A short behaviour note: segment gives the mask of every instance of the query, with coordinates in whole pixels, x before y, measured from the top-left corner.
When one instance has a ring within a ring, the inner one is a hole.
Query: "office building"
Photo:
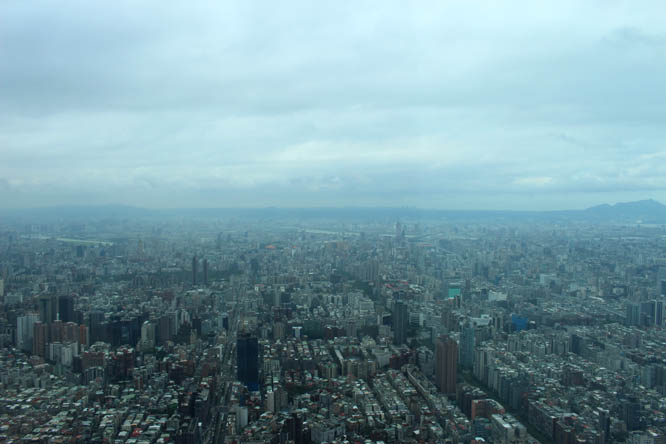
[[[407,305],[401,301],[397,301],[394,305],[393,310],[393,319],[394,341],[395,345],[401,345],[406,343],[407,337],[407,331],[409,323],[409,315]]]
[[[57,300],[56,296],[52,295],[43,295],[39,297],[39,314],[41,323],[49,324],[55,320],[57,316]]]
[[[467,324],[462,328],[460,343],[461,341],[460,354],[460,359],[462,367],[469,369],[473,368],[474,362],[475,334],[475,329],[471,324]]]
[[[74,322],[74,298],[69,295],[65,295],[58,298],[58,319],[64,323],[69,322]]]
[[[208,285],[208,260],[206,259],[204,259],[203,264],[203,285],[206,286]]]
[[[633,303],[626,303],[626,316],[625,321],[627,326],[636,326],[640,325],[640,305]]]
[[[457,363],[458,359],[458,344],[453,338],[445,336],[438,338],[436,346],[436,383],[440,392],[449,395],[455,394],[456,390]]]
[[[258,372],[259,366],[258,360],[259,356],[258,338],[247,334],[241,334],[237,340],[237,379],[245,385],[249,390],[254,391],[258,390],[259,386],[259,376]]]
[[[90,344],[94,344],[95,342],[102,341],[106,340],[105,322],[105,314],[100,311],[92,311],[89,315],[89,338]]]
[[[196,255],[192,257],[192,285],[195,286],[196,286],[197,282],[197,269],[198,261]]]
[[[41,322],[35,322],[33,328],[34,326],[33,337],[33,348],[32,353],[41,357],[46,357],[46,346],[49,341],[48,336],[49,331],[48,328],[48,324]]]
[[[23,316],[19,316],[17,319],[16,342],[18,348],[25,351],[31,352],[33,349],[34,325],[40,319],[38,314],[34,313],[30,313]]]
[[[655,303],[655,325],[658,326],[663,326],[664,324],[664,313],[665,305],[663,300],[657,300]]]

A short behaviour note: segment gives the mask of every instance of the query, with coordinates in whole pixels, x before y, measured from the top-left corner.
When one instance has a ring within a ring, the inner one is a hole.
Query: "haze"
[[[666,43],[664,2],[595,1],[587,2],[420,2],[242,2],[219,4],[215,2],[5,2],[0,5],[0,206],[9,207],[119,203],[147,207],[225,207],[410,206],[459,209],[562,209],[648,198],[666,201]]]

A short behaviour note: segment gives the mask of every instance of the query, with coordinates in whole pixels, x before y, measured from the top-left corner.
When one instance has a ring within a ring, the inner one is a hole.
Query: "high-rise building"
[[[645,301],[640,303],[640,325],[646,326],[650,326],[655,324],[655,317],[656,301]]]
[[[460,357],[462,367],[467,369],[471,369],[474,365],[474,361],[475,335],[475,328],[470,324],[466,324],[462,329],[460,341]]]
[[[26,351],[33,351],[34,324],[39,321],[39,315],[35,313],[29,313],[23,316],[19,316],[17,319],[16,342],[19,349]]]
[[[203,285],[206,286],[208,285],[208,260],[206,259],[204,259],[203,264]]]
[[[636,398],[627,400],[623,400],[622,404],[621,417],[624,421],[626,425],[627,431],[632,431],[637,430],[641,428],[641,419],[640,415],[641,411],[641,405]]]
[[[625,321],[627,326],[636,326],[640,325],[640,305],[635,303],[628,303],[626,306],[626,317]]]
[[[259,386],[259,376],[258,372],[259,366],[258,362],[259,352],[257,337],[252,336],[248,334],[241,334],[237,340],[237,376],[238,380],[248,387],[249,390],[254,391],[258,390]]]
[[[400,301],[394,302],[393,313],[393,320],[394,340],[394,344],[399,345],[405,344],[407,339],[407,331],[409,323],[409,315],[407,305]]]
[[[43,323],[48,324],[52,322],[56,319],[57,313],[57,300],[56,296],[52,295],[43,295],[39,297],[39,309],[40,321]]]
[[[105,314],[100,311],[92,311],[89,315],[89,340],[90,344],[94,344],[96,342],[105,340]]]
[[[85,325],[79,325],[79,334],[78,341],[80,345],[86,346],[90,345],[89,330],[87,326]]]
[[[34,326],[33,337],[33,354],[43,357],[47,356],[46,355],[46,345],[48,342],[48,324],[41,322],[35,322],[33,328]]]
[[[602,442],[608,442],[610,439],[610,427],[611,423],[610,414],[609,410],[606,410],[599,407],[598,411],[599,425],[598,423],[599,429],[602,433]]]
[[[664,324],[664,312],[666,305],[663,300],[657,300],[656,302],[655,319],[655,325],[659,326],[663,326]]]
[[[197,267],[198,263],[196,255],[194,255],[192,259],[192,285],[195,286],[196,286],[197,282]]]
[[[58,319],[64,323],[69,322],[74,322],[74,300],[72,296],[68,295],[58,297]]]
[[[50,342],[63,342],[63,323],[58,320],[54,320],[49,326],[49,336]]]
[[[436,346],[436,381],[439,391],[448,395],[455,394],[456,390],[457,365],[458,357],[458,344],[452,337],[445,336],[438,338]]]
[[[155,324],[149,321],[144,321],[141,328],[141,345],[143,349],[151,349],[155,346],[156,334],[156,328]]]

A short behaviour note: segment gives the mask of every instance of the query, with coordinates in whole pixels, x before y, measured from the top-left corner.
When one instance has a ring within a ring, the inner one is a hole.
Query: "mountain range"
[[[6,220],[18,220],[34,222],[50,220],[148,219],[159,218],[232,218],[265,220],[286,219],[384,220],[417,219],[474,220],[489,222],[494,221],[586,221],[596,223],[630,223],[655,224],[666,223],[666,206],[652,199],[608,205],[604,204],[581,210],[537,211],[461,210],[423,209],[408,207],[352,207],[284,208],[275,207],[261,208],[202,208],[180,209],[151,209],[121,205],[89,206],[60,206],[23,209],[0,209],[0,217]]]

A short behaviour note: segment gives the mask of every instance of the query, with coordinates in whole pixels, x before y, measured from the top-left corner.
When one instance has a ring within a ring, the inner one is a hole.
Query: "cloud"
[[[495,203],[513,208],[554,207],[565,204],[576,207],[625,199],[625,193],[653,193],[649,196],[666,200],[665,172],[653,158],[666,150],[663,123],[666,117],[664,11],[659,2],[608,2],[540,4],[516,1],[498,7],[486,2],[432,2],[415,8],[400,2],[362,2],[357,4],[293,2],[270,4],[199,2],[195,5],[158,2],[44,2],[3,3],[0,41],[0,174],[15,193],[3,193],[0,202],[4,206],[113,202],[150,206],[355,205],[486,206]]]
[[[521,186],[536,187],[542,187],[551,184],[553,181],[552,177],[524,177],[520,178],[514,179],[514,183]]]

